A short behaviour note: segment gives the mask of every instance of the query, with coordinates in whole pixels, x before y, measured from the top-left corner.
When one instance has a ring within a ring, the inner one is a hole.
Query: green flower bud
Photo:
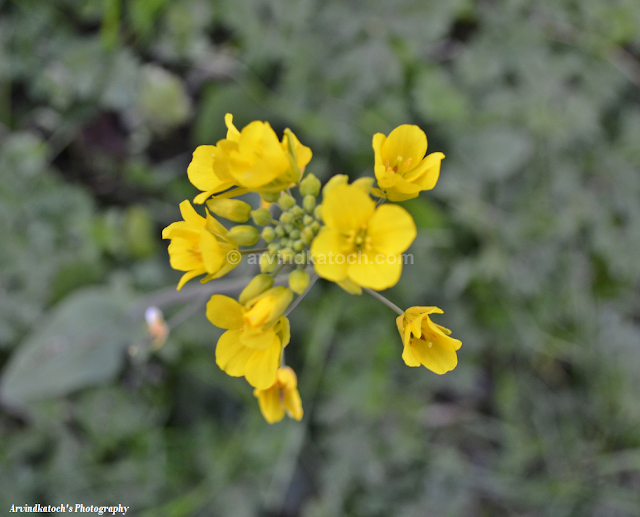
[[[300,252],[295,255],[295,259],[294,260],[297,265],[303,265],[307,263],[308,253],[306,250]]]
[[[322,221],[322,211],[321,209],[322,205],[318,205],[314,210],[314,216],[317,221]]]
[[[315,236],[315,233],[311,227],[307,227],[302,230],[301,235],[301,240],[306,244],[310,244]]]
[[[277,255],[268,253],[263,253],[260,257],[259,264],[260,262],[260,271],[263,273],[267,273],[271,272],[275,270],[278,264]]]
[[[307,226],[311,225],[314,221],[315,220],[313,216],[309,215],[305,215],[302,220],[304,226]]]
[[[287,224],[285,224],[284,227],[286,234],[289,234],[295,230],[296,228],[293,224],[289,223]]]
[[[279,195],[278,193],[266,192],[261,192],[260,194],[262,198],[265,202],[271,203],[275,203],[278,199]]]
[[[293,230],[289,232],[289,237],[294,240],[296,240],[300,238],[300,231],[297,229],[293,229]]]
[[[245,225],[239,225],[231,228],[227,234],[227,238],[232,242],[239,246],[253,246],[258,242],[260,235],[257,229],[251,226]]]
[[[258,296],[272,287],[274,282],[273,277],[263,273],[254,277],[239,295],[238,302],[243,305],[247,303],[250,300]]]
[[[281,260],[286,263],[293,263],[295,256],[295,254],[293,250],[289,248],[285,248],[281,250],[280,250],[278,254]]]
[[[305,291],[309,285],[310,279],[309,274],[303,269],[299,269],[291,272],[288,279],[289,281],[289,288],[295,293],[299,295]]]
[[[309,195],[308,195],[304,197],[303,202],[303,206],[305,211],[309,214],[313,212],[316,205],[316,197]]]
[[[279,220],[281,223],[285,224],[289,224],[293,223],[294,219],[294,215],[287,211],[286,211],[280,215]]]
[[[261,235],[261,236],[265,241],[265,242],[269,243],[273,242],[276,236],[275,232],[273,227],[269,226],[267,226],[262,230]]]
[[[283,248],[287,247],[289,241],[288,237],[284,237],[280,239],[281,248]]]
[[[265,226],[269,225],[272,221],[273,217],[269,209],[265,208],[261,208],[254,210],[250,213],[254,223],[260,226]]]
[[[316,234],[319,232],[320,228],[320,224],[318,221],[314,221],[310,226],[311,228],[314,232]]]
[[[304,209],[301,207],[297,205],[293,207],[290,210],[294,217],[301,217],[303,214],[304,216]]]
[[[340,174],[332,177],[325,185],[322,190],[323,198],[326,197],[327,193],[335,187],[340,185],[344,185],[348,184],[348,176]]]
[[[299,187],[300,193],[304,196],[310,195],[313,196],[317,196],[320,191],[321,183],[315,175],[310,173],[300,182]]]
[[[251,206],[247,203],[243,201],[235,199],[217,199],[215,198],[207,201],[207,206],[210,211],[219,216],[234,222],[243,223],[249,220],[251,210]]]
[[[282,248],[282,245],[279,243],[270,243],[268,247],[269,253],[274,253],[274,254]]]
[[[284,228],[280,225],[276,226],[274,231],[277,238],[282,238],[283,236],[284,238],[285,232]]]
[[[289,194],[285,192],[283,192],[278,200],[278,204],[281,209],[284,210],[288,210],[295,206],[296,202],[294,198]]]
[[[297,240],[293,243],[293,247],[294,251],[299,252],[303,250],[306,246],[304,242],[301,240]]]

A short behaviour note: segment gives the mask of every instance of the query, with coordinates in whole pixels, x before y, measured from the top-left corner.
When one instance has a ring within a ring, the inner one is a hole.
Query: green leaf
[[[32,401],[60,397],[82,388],[102,383],[113,378],[120,368],[125,346],[130,342],[131,331],[126,323],[125,310],[132,300],[129,296],[101,287],[79,290],[56,306],[40,327],[25,339],[11,358],[3,373],[0,383],[0,400],[11,405],[23,405]]]

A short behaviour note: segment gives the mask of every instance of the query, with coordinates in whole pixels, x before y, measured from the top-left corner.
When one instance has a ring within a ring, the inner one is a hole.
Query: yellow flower
[[[205,145],[197,147],[193,154],[193,158],[187,169],[188,178],[195,187],[204,192],[195,197],[194,203],[201,204],[212,195],[226,190],[235,185],[235,181],[229,172],[228,161],[228,153],[231,149],[236,148],[239,137],[239,133],[233,124],[231,114],[227,114],[224,119],[228,129],[226,139],[219,142],[217,146]]]
[[[372,143],[375,156],[375,173],[379,189],[374,189],[374,195],[387,198],[392,201],[402,201],[417,197],[420,191],[433,189],[439,177],[441,161],[445,156],[439,152],[429,154],[425,157],[427,149],[427,139],[425,134],[418,126],[405,124],[398,127],[391,132],[388,137],[380,133],[374,134]]]
[[[402,357],[406,364],[413,367],[422,365],[438,374],[443,374],[454,369],[457,364],[457,357],[456,352],[461,346],[461,341],[449,337],[450,330],[432,322],[429,318],[429,314],[437,313],[442,314],[442,310],[436,307],[413,307],[406,310],[404,314],[398,317],[396,321],[399,333],[403,340],[404,348]]]
[[[275,383],[267,389],[254,389],[254,396],[258,398],[260,409],[266,421],[271,424],[282,420],[286,412],[289,417],[299,421],[302,419],[303,413],[302,405],[299,393],[297,389],[297,380],[295,372],[288,366],[278,368]]]
[[[164,229],[162,235],[163,239],[172,239],[168,249],[170,257],[170,264],[174,269],[186,272],[180,280],[177,288],[179,291],[187,281],[202,274],[207,274],[202,283],[222,276],[238,265],[227,262],[227,255],[229,251],[238,249],[236,245],[226,238],[227,230],[207,212],[206,220],[196,212],[189,201],[185,200],[180,205],[180,210],[184,221],[175,222]]]
[[[244,306],[228,296],[215,295],[208,301],[206,311],[207,317],[214,325],[227,330],[219,339],[216,350],[216,361],[219,367],[228,374],[235,377],[244,376],[253,387],[260,389],[266,389],[273,385],[276,380],[276,373],[281,360],[282,350],[288,343],[290,339],[289,321],[285,316],[281,316],[292,300],[294,294],[285,287],[274,287],[248,301]]]
[[[302,145],[292,132],[285,134],[281,143],[268,122],[254,121],[243,128],[239,133],[236,146],[229,146],[229,167],[230,173],[237,185],[253,191],[264,192],[280,192],[301,179],[301,174],[313,155],[308,147]],[[289,151],[289,133],[294,141],[292,147],[297,158],[296,163],[292,163]]]
[[[403,259],[401,255],[411,244],[417,235],[414,221],[407,211],[396,205],[383,205],[377,208],[371,198],[359,186],[349,185],[339,185],[327,192],[322,205],[322,217],[325,225],[311,244],[311,252],[314,262],[314,267],[319,276],[338,283],[350,292],[357,292],[361,286],[379,290],[389,288],[397,283],[401,275]]]

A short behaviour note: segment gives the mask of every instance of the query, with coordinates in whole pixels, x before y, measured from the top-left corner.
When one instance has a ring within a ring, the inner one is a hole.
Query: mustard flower
[[[253,387],[259,389],[267,389],[275,383],[277,370],[280,364],[283,349],[289,343],[290,337],[289,320],[282,314],[293,298],[293,293],[285,287],[275,287],[266,291],[242,305],[232,298],[221,295],[213,295],[207,304],[206,316],[214,325],[227,330],[219,339],[216,349],[216,361],[219,367],[228,374],[235,377],[244,376]]]
[[[292,132],[285,134],[281,143],[268,122],[254,121],[240,130],[236,146],[229,146],[229,170],[237,185],[258,192],[279,192],[300,181],[301,175],[312,156],[311,149],[301,144]],[[290,146],[296,156],[296,163],[292,162]],[[288,141],[290,134],[292,142]]]
[[[227,230],[207,212],[206,218],[199,215],[187,199],[180,204],[180,210],[184,220],[173,223],[164,229],[162,235],[163,239],[172,239],[168,249],[170,257],[170,264],[174,269],[186,272],[180,280],[176,289],[180,290],[187,281],[202,274],[208,275],[202,280],[203,283],[212,279],[221,277],[235,267],[238,264],[231,264],[227,259],[229,251],[238,249],[236,245],[226,238]]]
[[[281,421],[286,413],[289,417],[299,421],[302,419],[303,411],[301,399],[297,387],[297,378],[295,372],[288,366],[278,368],[276,376],[276,380],[273,385],[266,389],[254,389],[254,395],[258,400],[261,412],[267,422],[271,424]]]
[[[383,205],[376,208],[372,199],[359,186],[342,184],[336,186],[326,193],[321,210],[324,225],[310,246],[315,269],[319,276],[338,283],[350,292],[357,292],[363,287],[379,290],[391,287],[397,283],[401,275],[403,258],[401,254],[406,251],[416,237],[416,226],[410,214],[404,209],[396,205]]]
[[[394,129],[388,137],[381,133],[374,134],[372,144],[375,157],[375,174],[379,188],[373,191],[374,195],[387,198],[392,201],[402,201],[417,197],[420,191],[433,189],[439,177],[441,161],[445,156],[440,152],[432,153],[424,157],[427,150],[427,139],[425,134],[418,126],[405,124]]]
[[[456,352],[461,346],[461,341],[449,337],[451,331],[431,321],[428,314],[436,313],[443,314],[442,310],[437,307],[411,307],[396,319],[397,327],[404,344],[402,357],[406,364],[413,367],[422,365],[437,374],[443,374],[454,369],[457,364],[457,357]]]

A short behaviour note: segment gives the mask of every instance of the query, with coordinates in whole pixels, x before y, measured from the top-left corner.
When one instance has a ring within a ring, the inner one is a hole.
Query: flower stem
[[[263,253],[269,250],[267,249],[269,248],[257,248],[259,249],[243,250],[239,250],[240,254],[242,255],[246,255],[259,253]]]
[[[288,308],[284,315],[288,316],[302,300],[307,294],[315,284],[319,277],[318,275],[314,275],[314,276],[305,290]]]
[[[404,311],[390,301],[385,297],[379,293],[369,288],[363,288],[366,292],[386,305],[400,315],[404,315]]]

